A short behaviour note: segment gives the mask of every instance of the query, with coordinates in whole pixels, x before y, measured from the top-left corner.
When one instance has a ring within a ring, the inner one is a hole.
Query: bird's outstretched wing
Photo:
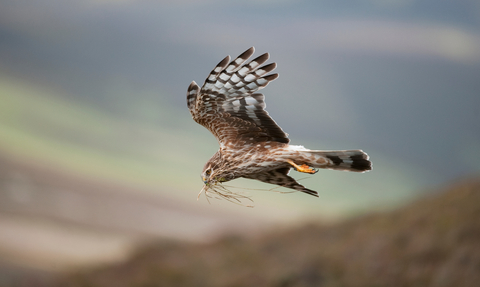
[[[230,55],[223,59],[212,71],[201,88],[194,82],[190,84],[187,94],[187,105],[194,120],[212,132],[219,142],[220,146],[253,144],[258,142],[273,141],[284,143],[289,143],[288,136],[269,115],[265,108],[265,102],[264,95],[256,92],[278,77],[278,74],[265,75],[276,68],[276,63],[260,66],[269,59],[270,54],[266,53],[245,64],[248,59],[254,52],[254,48],[252,47],[230,62]]]
[[[282,187],[288,188],[296,190],[318,197],[318,193],[315,191],[309,189],[300,184],[293,178],[288,175],[290,168],[279,168],[279,169],[252,174],[243,177],[250,179],[255,179],[267,183],[281,186]]]

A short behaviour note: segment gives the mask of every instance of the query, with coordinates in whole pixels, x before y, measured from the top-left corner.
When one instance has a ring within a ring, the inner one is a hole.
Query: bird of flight
[[[220,146],[219,150],[205,163],[201,177],[205,185],[199,195],[204,191],[208,198],[211,191],[221,198],[238,200],[240,196],[225,189],[222,183],[238,178],[253,179],[306,193],[318,197],[318,193],[301,185],[293,178],[288,175],[291,168],[302,173],[313,174],[317,172],[317,168],[359,172],[364,172],[373,169],[367,154],[361,150],[312,150],[296,145],[290,145],[288,136],[269,115],[265,108],[265,96],[257,91],[266,87],[269,83],[277,78],[278,74],[268,74],[276,68],[276,64],[272,63],[262,66],[269,58],[269,54],[265,53],[246,63],[255,51],[253,46],[231,61],[229,56],[225,57],[211,72],[201,88],[193,81],[188,88],[187,95],[187,104],[192,117],[196,122],[205,127],[215,136]]]

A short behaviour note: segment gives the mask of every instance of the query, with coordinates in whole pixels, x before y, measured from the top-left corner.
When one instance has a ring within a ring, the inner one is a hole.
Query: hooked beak
[[[202,177],[202,179],[205,185],[206,183],[207,185],[207,179],[204,177]]]

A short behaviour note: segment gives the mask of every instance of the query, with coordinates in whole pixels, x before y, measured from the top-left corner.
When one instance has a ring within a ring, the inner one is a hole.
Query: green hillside
[[[195,154],[195,148],[189,148],[189,136],[178,129],[170,130],[164,126],[154,126],[135,121],[130,118],[122,118],[77,101],[69,101],[67,97],[57,90],[7,77],[1,77],[0,83],[0,151],[9,155],[31,161],[37,161],[51,167],[73,172],[96,178],[150,186],[180,187],[184,182],[174,170],[181,169],[193,173],[194,169],[189,167],[183,157],[175,161],[174,155],[182,153],[189,157],[200,161],[201,157]],[[157,112],[168,118],[169,109],[159,109]],[[168,142],[166,138],[177,141],[174,145]]]
[[[480,275],[480,183],[479,178],[459,183],[401,209],[392,212],[369,215],[331,226],[306,225],[300,228],[273,233],[254,239],[247,239],[240,235],[227,237],[213,243],[204,245],[169,242],[160,243],[142,251],[129,261],[115,266],[111,266],[67,276],[58,286],[96,287],[107,286],[125,287],[132,286],[333,286],[477,286]]]

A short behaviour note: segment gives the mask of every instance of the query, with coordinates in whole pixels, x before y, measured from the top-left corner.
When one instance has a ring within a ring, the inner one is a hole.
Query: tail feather
[[[322,168],[346,171],[360,172],[364,172],[368,171],[372,169],[372,164],[367,154],[361,150],[353,150],[331,151],[322,151],[309,150],[301,152],[305,154],[309,160],[305,162],[308,165],[317,168]]]

